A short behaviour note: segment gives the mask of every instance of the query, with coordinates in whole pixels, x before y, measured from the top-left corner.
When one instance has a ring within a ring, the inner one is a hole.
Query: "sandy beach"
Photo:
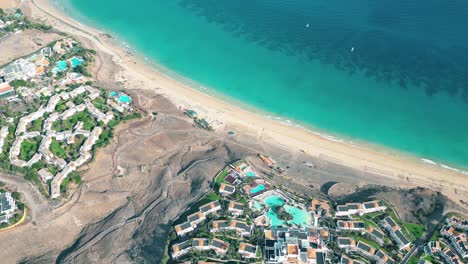
[[[0,8],[11,8],[17,6],[20,1],[21,0],[0,0]]]
[[[143,59],[131,53],[118,43],[107,37],[103,33],[82,24],[70,18],[58,10],[47,0],[34,0],[23,4],[33,18],[46,22],[59,30],[77,36],[81,39],[87,39],[98,52],[107,53],[121,66],[121,70],[115,77],[115,82],[123,82],[125,89],[141,89],[156,90],[180,108],[185,107],[194,109],[202,116],[218,123],[217,133],[225,133],[229,131],[234,131],[239,134],[251,134],[260,141],[278,146],[292,152],[304,152],[325,161],[343,165],[368,173],[376,174],[390,179],[399,181],[404,187],[421,186],[440,191],[458,203],[462,200],[468,201],[468,175],[437,165],[424,162],[417,158],[398,154],[387,154],[367,147],[355,146],[330,140],[300,128],[292,126],[268,119],[239,107],[200,92],[165,76],[145,63]]]

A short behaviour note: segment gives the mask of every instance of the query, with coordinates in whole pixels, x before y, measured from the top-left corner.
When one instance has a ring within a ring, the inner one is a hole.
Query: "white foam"
[[[427,159],[421,158],[421,159],[424,163],[433,164],[431,165],[436,165],[439,164],[429,159]]]

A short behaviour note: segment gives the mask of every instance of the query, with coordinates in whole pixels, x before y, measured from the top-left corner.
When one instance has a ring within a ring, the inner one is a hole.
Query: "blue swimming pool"
[[[67,63],[66,61],[59,61],[55,64],[57,65],[52,69],[52,73],[55,73],[63,71],[67,69],[68,68]]]
[[[265,190],[266,189],[265,185],[261,184],[258,185],[254,188],[253,188],[250,190],[251,194],[256,194],[260,192]]]
[[[72,67],[75,67],[80,65],[85,61],[77,57],[74,57],[69,60],[71,64]]]
[[[270,208],[266,215],[270,220],[271,226],[274,227],[281,226],[286,224],[286,222],[278,218],[278,216],[273,208],[279,206],[284,206],[284,208],[288,213],[292,215],[293,219],[288,223],[293,224],[300,226],[311,226],[312,220],[310,213],[299,208],[288,205],[285,205],[285,201],[281,197],[277,196],[271,196],[264,200],[265,204],[270,207]]]
[[[247,178],[248,177],[256,177],[256,176],[255,172],[251,171],[249,171],[245,174]]]
[[[131,97],[129,96],[123,95],[119,97],[119,102],[130,103],[131,103]]]

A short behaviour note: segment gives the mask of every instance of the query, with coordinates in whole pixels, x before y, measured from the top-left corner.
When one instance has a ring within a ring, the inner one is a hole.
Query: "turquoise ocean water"
[[[383,0],[379,1],[369,0],[343,1],[337,0],[291,0],[287,1],[267,0],[133,0],[61,0],[60,5],[76,19],[110,33],[156,63],[209,89],[226,97],[240,101],[272,117],[278,117],[356,142],[367,142],[461,168],[468,168],[468,35],[465,27],[468,23],[468,2],[460,0]]]

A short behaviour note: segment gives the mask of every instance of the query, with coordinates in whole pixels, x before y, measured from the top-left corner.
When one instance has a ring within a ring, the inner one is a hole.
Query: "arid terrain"
[[[227,125],[226,130],[240,131],[233,136],[219,132],[210,132],[194,127],[191,120],[169,100],[160,94],[158,88],[149,90],[119,81],[120,67],[112,56],[100,50],[88,38],[78,37],[86,46],[98,51],[92,71],[98,84],[109,89],[117,90],[122,89],[131,94],[138,108],[148,114],[144,119],[129,121],[119,126],[111,143],[98,151],[94,161],[84,169],[83,184],[69,191],[68,197],[59,202],[48,201],[28,182],[19,176],[9,175],[0,175],[0,180],[15,188],[22,193],[30,211],[26,223],[11,230],[0,232],[1,263],[126,263],[135,262],[158,263],[164,255],[166,237],[172,220],[207,190],[214,175],[228,163],[241,158],[246,159],[259,172],[267,172],[265,165],[255,156],[259,153],[266,153],[275,158],[280,166],[287,169],[287,177],[276,176],[271,181],[304,195],[326,197],[338,200],[359,200],[364,197],[377,196],[394,204],[403,217],[412,221],[435,220],[442,212],[457,211],[467,214],[467,209],[449,201],[440,193],[427,189],[412,189],[416,185],[401,179],[395,180],[366,171],[353,169],[337,163],[327,157],[319,157],[264,141]],[[0,41],[0,64],[27,54],[60,37],[54,33],[24,32]],[[420,209],[426,211],[425,218],[419,219],[411,212]]]
[[[17,6],[20,2],[20,0],[0,0],[0,8],[12,8]]]
[[[29,54],[39,49],[56,40],[63,38],[64,37],[54,33],[45,33],[35,30],[28,30],[19,34],[14,34],[6,36],[1,40],[0,51],[0,66],[15,59]]]

